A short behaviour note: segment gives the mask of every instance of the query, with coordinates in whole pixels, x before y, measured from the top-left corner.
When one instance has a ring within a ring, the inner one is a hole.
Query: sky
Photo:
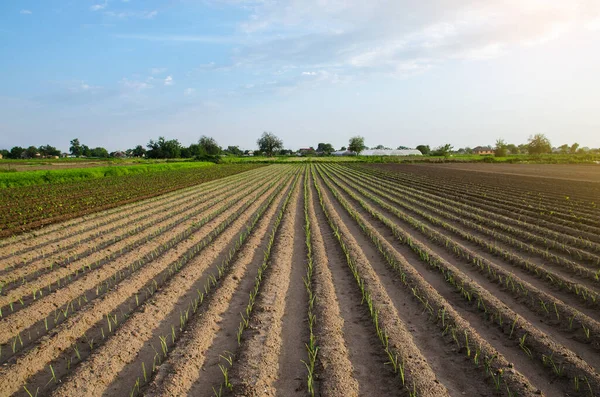
[[[286,148],[315,147],[322,141],[340,149],[354,135],[364,136],[366,145],[405,146],[453,144],[454,148],[493,144],[499,137],[510,143],[526,143],[529,136],[543,132],[554,146],[576,142],[582,146],[600,147],[600,0],[591,0],[81,0],[1,0],[0,13],[0,148],[49,144],[65,151],[74,137],[90,147],[102,146],[111,151],[128,149],[162,136],[189,145],[204,135],[215,138],[221,146],[236,145],[243,149],[254,149],[262,131],[270,131],[282,139]]]

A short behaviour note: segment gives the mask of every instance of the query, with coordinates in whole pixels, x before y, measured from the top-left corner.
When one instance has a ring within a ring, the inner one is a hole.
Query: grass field
[[[347,396],[370,395],[427,396],[597,396],[600,392],[600,317],[598,300],[600,269],[600,210],[597,205],[599,183],[551,179],[553,171],[540,170],[536,176],[449,169],[439,165],[319,164],[275,164],[174,190],[156,197],[75,218],[0,240],[0,390],[2,395],[144,395]]]
[[[0,188],[40,185],[43,184],[55,184],[110,177],[114,177],[146,173],[188,169],[210,167],[216,164],[209,162],[163,162],[161,163],[131,164],[122,164],[116,165],[75,168],[25,171],[7,172],[0,172]],[[81,163],[72,163],[79,165]]]

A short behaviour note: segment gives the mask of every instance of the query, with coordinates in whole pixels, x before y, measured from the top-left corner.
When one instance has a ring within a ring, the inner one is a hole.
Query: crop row
[[[0,197],[0,206],[3,210],[0,214],[0,237],[10,236],[17,232],[27,231],[46,224],[73,218],[89,213],[152,197],[175,190],[246,171],[257,167],[257,165],[238,164],[215,167],[177,170],[101,179],[66,184],[2,189],[4,193]]]

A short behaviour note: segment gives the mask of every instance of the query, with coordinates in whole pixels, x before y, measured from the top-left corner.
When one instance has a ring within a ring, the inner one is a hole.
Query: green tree
[[[38,151],[36,147],[35,146],[31,146],[26,149],[25,150],[25,156],[28,158],[35,158],[38,153]]]
[[[108,158],[110,156],[109,155],[108,151],[104,148],[100,147],[97,147],[90,150],[90,157],[104,158]]]
[[[181,157],[181,151],[182,147],[178,140],[175,139],[166,141],[164,137],[160,137],[157,141],[150,140],[147,146],[149,150],[147,152],[147,157],[152,158],[177,158]]]
[[[495,151],[494,153],[495,157],[506,157],[507,155],[508,150],[507,149],[507,145],[504,139],[497,139],[495,147]]]
[[[235,156],[239,156],[243,155],[243,151],[237,146],[228,146],[226,150],[224,151],[230,154]]]
[[[82,149],[83,156],[88,157],[92,157],[92,151],[88,146],[84,144],[85,145],[81,145]]]
[[[317,152],[321,152],[325,154],[326,155],[328,155],[335,151],[333,147],[330,143],[318,143]]]
[[[507,144],[506,148],[507,148],[508,153],[514,155],[519,154],[519,148],[514,144]]]
[[[0,151],[0,155],[2,155],[2,158],[6,159],[11,157],[8,156],[10,156],[10,152],[9,151],[5,149],[1,149]]]
[[[204,136],[203,136],[199,139],[198,143],[203,149],[206,154],[210,156],[217,156],[221,154],[221,148],[218,144],[215,139],[210,137]]]
[[[78,157],[83,155],[83,148],[78,139],[77,138],[70,141],[70,146],[69,150],[71,154]]]
[[[434,156],[441,156],[448,157],[450,154],[453,148],[454,147],[450,144],[445,144],[434,149],[431,153]]]
[[[550,142],[548,138],[543,134],[537,134],[530,137],[528,141],[527,150],[530,155],[536,155],[548,153],[552,153],[552,147]]]
[[[276,136],[272,133],[268,132],[263,132],[262,136],[256,141],[260,151],[264,153],[267,156],[271,157],[275,151],[283,148],[283,141]]]
[[[12,148],[11,147],[9,158],[14,159],[20,159],[25,151],[25,149],[21,147],[17,146],[16,146]]]
[[[131,151],[131,155],[133,155],[135,157],[144,157],[145,153],[146,155],[146,150],[142,145],[138,145],[133,149]]]
[[[364,137],[360,136],[354,136],[349,139],[348,151],[349,150],[359,155],[364,149],[365,151]]]
[[[38,148],[39,153],[43,156],[60,156],[61,152],[56,148],[50,145],[47,145],[43,146],[43,145]]]
[[[580,145],[578,143],[574,143],[570,148],[570,153],[575,154],[573,153],[577,153],[577,151]]]
[[[397,147],[397,150],[410,150],[411,148],[404,146],[401,145]]]
[[[424,155],[429,155],[431,151],[430,146],[428,145],[419,145],[415,148],[418,150]]]

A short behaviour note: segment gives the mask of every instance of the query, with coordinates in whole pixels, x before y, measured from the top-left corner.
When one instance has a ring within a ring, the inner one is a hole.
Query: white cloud
[[[68,91],[72,93],[93,93],[91,94],[97,93],[103,89],[103,87],[99,86],[92,85],[82,80],[80,81],[68,81],[64,83]]]
[[[196,90],[193,88],[186,88],[184,91],[184,95],[187,96],[191,96],[195,94]]]
[[[164,80],[164,85],[166,86],[170,86],[174,84],[174,82],[172,76],[168,75]]]
[[[105,15],[110,17],[122,19],[136,18],[143,19],[152,19],[158,15],[158,11],[153,10],[151,11],[120,11],[122,12],[108,11],[104,12]]]
[[[101,4],[95,4],[90,7],[90,10],[95,11],[99,11],[107,7],[107,2],[105,2]]]
[[[130,80],[126,78],[123,78],[120,82],[120,83],[124,88],[135,91],[141,91],[147,89],[153,88],[153,85],[148,82],[144,82],[140,81]]]
[[[475,2],[471,0],[373,0],[307,0],[286,2],[229,0],[251,6],[252,15],[238,27],[256,40],[252,43],[240,46],[234,57],[234,64],[249,68],[271,65],[275,71],[290,64],[306,68],[344,68],[358,72],[383,72],[403,75],[408,71],[423,71],[452,59],[475,61],[501,57],[520,47],[540,45],[564,36],[571,30],[586,28],[590,30],[600,30],[600,3],[596,0],[494,0]]]
[[[113,37],[127,39],[145,40],[147,41],[172,42],[189,42],[212,43],[226,43],[236,41],[230,37],[209,36],[203,35],[159,35],[137,34],[117,34]]]
[[[29,15],[33,14],[32,13],[32,11],[31,10],[23,9],[20,12],[20,14]]]

